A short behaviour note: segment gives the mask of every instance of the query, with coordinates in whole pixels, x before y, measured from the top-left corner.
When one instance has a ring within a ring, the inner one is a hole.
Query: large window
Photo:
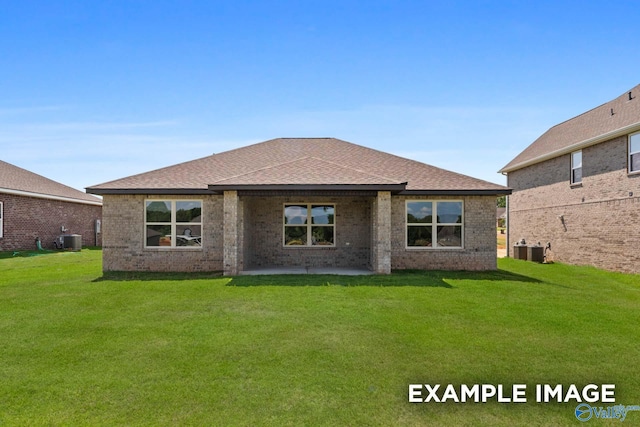
[[[283,242],[285,246],[335,246],[335,205],[327,204],[284,204],[284,223]]]
[[[145,247],[202,247],[202,202],[187,200],[146,200],[145,205]]]
[[[582,179],[582,150],[571,153],[571,184],[576,184],[581,183]]]
[[[629,161],[628,159],[629,170],[628,168],[629,173],[640,172],[640,133],[636,133],[629,136]]]
[[[407,237],[406,244],[407,248],[463,248],[463,201],[449,201],[411,200],[406,202],[406,219]]]

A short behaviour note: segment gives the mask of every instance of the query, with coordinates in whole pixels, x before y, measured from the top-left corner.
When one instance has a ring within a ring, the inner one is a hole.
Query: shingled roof
[[[101,205],[102,201],[98,198],[67,186],[37,174],[11,164],[0,160],[0,193],[13,194],[25,196],[58,200],[86,204]]]
[[[613,100],[599,106],[578,116],[554,126],[536,140],[510,162],[499,171],[502,172],[509,172],[556,157],[623,135],[640,130],[640,84],[631,89]]]
[[[338,190],[388,190],[405,194],[417,193],[424,194],[506,194],[511,192],[506,187],[333,138],[279,138],[145,173],[86,188],[88,192],[96,194],[199,194],[216,193],[226,190],[321,190],[325,189]]]

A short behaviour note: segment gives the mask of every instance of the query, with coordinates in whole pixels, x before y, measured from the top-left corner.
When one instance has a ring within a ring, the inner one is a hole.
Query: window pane
[[[171,202],[167,201],[146,201],[146,222],[171,222]]]
[[[334,226],[318,226],[316,227],[312,227],[312,245],[334,245]]]
[[[573,183],[577,183],[581,182],[582,175],[582,171],[581,168],[577,168],[572,171],[572,181]]]
[[[328,206],[312,205],[312,224],[334,224],[334,206]]]
[[[285,245],[306,245],[307,237],[307,227],[285,226]]]
[[[171,246],[171,225],[149,225],[146,229],[146,238],[147,246]]]
[[[407,223],[432,223],[432,202],[407,202]]]
[[[429,247],[432,246],[432,226],[408,226],[407,231],[407,246]]]
[[[640,134],[635,134],[637,135],[632,135],[630,139],[630,153],[640,153]]]
[[[438,223],[462,223],[462,202],[437,202],[437,213],[438,217],[437,219]]]
[[[201,246],[201,225],[178,225],[176,228],[176,246]]]
[[[630,164],[630,171],[633,172],[640,171],[640,153],[636,154],[631,155]]]
[[[190,222],[201,223],[201,202],[195,201],[176,201],[176,222]]]
[[[285,224],[307,224],[307,207],[303,205],[286,205],[284,211],[285,220]]]
[[[462,247],[462,226],[438,226],[438,231],[437,242],[438,246],[449,247]]]
[[[572,153],[572,168],[578,168],[582,167],[582,153],[583,152],[580,151]]]

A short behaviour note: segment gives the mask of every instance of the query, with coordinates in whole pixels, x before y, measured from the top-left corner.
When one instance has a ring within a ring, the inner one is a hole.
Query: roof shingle
[[[580,115],[552,127],[542,135],[499,171],[508,172],[515,170],[592,145],[635,130],[640,129],[640,85],[638,85],[613,100],[599,106]]]
[[[0,193],[16,192],[25,193],[34,197],[57,198],[68,199],[73,202],[96,204],[101,204],[101,200],[94,196],[85,193],[24,169],[0,160]]]
[[[369,185],[373,184],[386,185],[406,183],[406,191],[443,190],[499,192],[509,191],[506,187],[354,144],[334,138],[279,138],[236,149],[180,164],[90,187],[86,191],[97,194],[117,193],[126,190],[132,192],[150,190],[202,190],[219,185],[227,188],[234,185]]]

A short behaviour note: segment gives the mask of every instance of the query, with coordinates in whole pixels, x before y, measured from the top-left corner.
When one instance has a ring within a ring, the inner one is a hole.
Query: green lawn
[[[51,253],[39,256],[0,256],[0,425],[123,425],[410,425],[581,425],[574,415],[575,403],[535,404],[534,384],[616,384],[616,403],[640,406],[640,334],[640,277],[558,264],[542,265],[508,259],[499,260],[500,271],[487,273],[443,272],[404,272],[386,276],[250,276],[234,278],[204,275],[114,274],[103,278],[99,250],[84,250],[79,253]],[[430,384],[527,384],[529,403],[408,404],[408,384],[420,382]],[[623,425],[640,425],[640,412],[630,412]],[[590,420],[593,425],[620,425],[620,421]]]

